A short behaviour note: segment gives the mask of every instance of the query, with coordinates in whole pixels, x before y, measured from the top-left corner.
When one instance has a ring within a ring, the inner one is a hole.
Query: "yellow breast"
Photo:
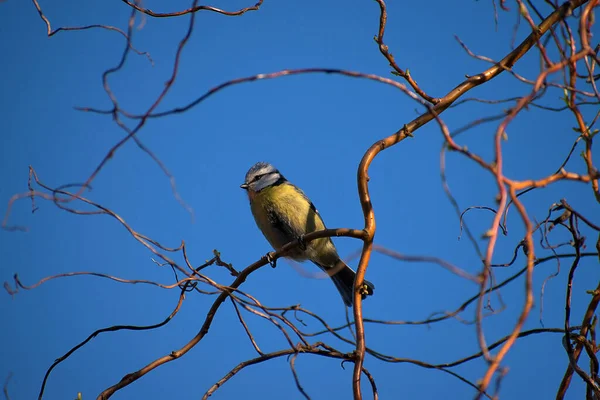
[[[325,229],[325,225],[317,211],[305,195],[294,186],[286,182],[282,184],[265,188],[253,196],[251,203],[251,209],[257,223],[264,235],[274,248],[278,249],[287,243],[307,233]],[[325,250],[330,251],[329,246],[335,253],[335,249],[328,237],[310,242],[307,247],[306,251],[299,250],[291,254],[290,257],[299,260],[307,259],[315,260]]]

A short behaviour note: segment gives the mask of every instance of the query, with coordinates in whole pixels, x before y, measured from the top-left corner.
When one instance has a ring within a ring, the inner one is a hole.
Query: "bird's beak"
[[[249,185],[246,183],[244,183],[240,185],[240,189],[241,188],[245,190],[248,190]]]

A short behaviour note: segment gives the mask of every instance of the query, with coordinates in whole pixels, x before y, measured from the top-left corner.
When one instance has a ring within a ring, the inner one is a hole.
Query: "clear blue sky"
[[[363,220],[356,189],[356,167],[366,148],[413,119],[422,108],[395,89],[371,81],[312,74],[229,87],[186,113],[150,120],[138,136],[174,174],[180,195],[195,211],[195,222],[173,196],[167,179],[154,162],[131,142],[119,150],[98,176],[86,196],[120,214],[135,230],[174,248],[185,240],[192,263],[199,265],[216,249],[239,270],[271,250],[253,222],[245,193],[238,188],[248,168],[257,161],[270,161],[312,198],[329,227],[362,228]],[[123,134],[109,116],[76,111],[73,106],[110,107],[101,82],[101,73],[117,64],[125,43],[120,34],[99,29],[46,36],[46,28],[31,2],[8,0],[0,4],[0,47],[2,80],[0,94],[0,202],[4,208],[13,194],[27,190],[28,165],[33,165],[42,181],[52,186],[84,181]],[[183,53],[178,79],[158,110],[186,105],[212,87],[230,79],[289,68],[318,67],[340,68],[390,77],[390,69],[373,40],[378,28],[379,6],[372,1],[280,2],[266,0],[260,11],[233,18],[209,12],[198,13],[194,33]],[[0,296],[0,381],[13,371],[8,391],[13,399],[35,399],[45,372],[52,362],[96,329],[119,324],[148,325],[164,320],[176,303],[179,291],[120,284],[92,277],[72,277],[49,282],[34,290]],[[376,243],[406,254],[439,256],[473,273],[480,269],[477,255],[466,237],[457,241],[460,223],[441,186],[439,153],[443,140],[437,124],[427,124],[410,139],[378,156],[372,166],[370,187],[377,220]],[[39,210],[32,215],[29,200],[16,203],[9,222],[29,227],[28,233],[0,231],[1,281],[9,281],[16,272],[26,285],[52,274],[75,271],[96,271],[124,278],[172,282],[171,270],[154,265],[151,254],[108,216],[74,216],[38,199]],[[470,74],[478,73],[489,66],[468,56],[454,39],[455,33],[473,50],[499,60],[510,48],[515,13],[500,13],[496,31],[491,2],[390,2],[386,41],[400,66],[407,68],[427,93],[441,97]],[[131,372],[187,343],[197,332],[214,298],[192,293],[175,319],[161,329],[139,332],[123,331],[100,335],[53,371],[46,389],[46,399],[92,398]],[[181,359],[159,368],[114,396],[119,399],[166,398],[196,399],[240,361],[256,356],[229,302],[218,314],[206,339]],[[375,295],[364,303],[366,317],[411,321],[456,308],[478,288],[433,264],[400,262],[375,254],[366,277],[376,285]],[[130,54],[126,66],[108,80],[122,107],[134,113],[144,112],[160,92],[171,72],[176,46],[187,28],[189,17],[146,20],[134,33],[134,47],[152,54],[154,66],[143,56]],[[515,179],[540,178],[552,173],[561,163],[577,135],[569,114],[528,110],[509,126],[505,151],[506,175]],[[479,351],[474,327],[453,319],[428,326],[367,326],[367,345],[384,353],[436,363],[449,362]],[[262,268],[242,286],[267,306],[303,305],[336,325],[344,322],[343,306],[335,287],[326,280],[305,277],[318,271],[313,265],[302,265],[302,272],[282,261],[276,269]],[[503,398],[552,398],[568,362],[559,334],[551,333],[520,339],[504,361],[511,368],[501,387]],[[407,364],[388,364],[367,356],[366,365],[376,378],[381,398],[471,398],[474,389],[447,374]],[[214,398],[300,398],[285,358],[247,368],[214,394]],[[53,27],[104,24],[125,28],[131,10],[120,1],[71,1],[41,3]],[[315,399],[350,398],[352,368],[337,361],[301,354],[295,362],[304,388]],[[459,155],[448,154],[447,171],[451,188],[462,209],[474,205],[494,206],[496,191],[493,177]],[[524,200],[531,217],[542,221],[550,205],[563,197],[598,223],[600,216],[588,185],[564,183],[528,194]],[[501,291],[507,309],[484,321],[488,344],[509,333],[523,304],[524,284],[522,278]],[[543,323],[547,327],[562,327],[564,316],[564,296],[569,259],[560,263],[560,274],[545,287]],[[572,326],[578,324],[599,277],[596,257],[583,260],[574,281]],[[510,106],[467,103],[442,115],[451,130]],[[531,89],[506,74],[467,95],[495,99],[525,95]],[[497,124],[487,124],[463,134],[458,141],[491,160],[492,140]],[[248,315],[248,323],[264,352],[287,347],[276,328]],[[514,209],[509,216],[509,236],[499,238],[494,262],[506,262],[523,236],[522,226]],[[555,261],[537,267],[534,284],[536,303],[524,328],[539,328],[541,282],[558,269]],[[478,210],[465,217],[478,239],[491,225],[493,214]],[[474,382],[482,376],[486,365],[480,359],[454,369]],[[145,2],[145,6],[161,13],[189,7],[188,1]],[[537,56],[531,53],[515,69],[532,79],[540,68]],[[360,248],[359,241],[335,239],[340,255],[349,256]],[[227,272],[213,267],[207,274],[224,285],[232,280]],[[523,255],[513,267],[495,271],[500,281],[524,265]],[[585,388],[576,376],[568,398],[581,398]],[[584,173],[578,147],[567,169]],[[251,4],[238,0],[213,4],[231,10]],[[328,337],[328,342],[346,352],[352,348]],[[561,90],[548,94],[548,104],[556,104]],[[529,29],[524,23],[516,33],[520,42]],[[461,315],[466,321],[474,318],[473,306]],[[563,233],[556,233],[555,243],[568,239]],[[589,236],[588,251],[593,251],[595,236]],[[588,106],[584,111],[588,118],[596,111]],[[311,321],[307,330],[321,329]]]

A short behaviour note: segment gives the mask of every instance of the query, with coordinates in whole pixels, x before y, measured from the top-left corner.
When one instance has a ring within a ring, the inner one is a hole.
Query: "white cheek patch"
[[[271,172],[275,171],[273,167],[269,165],[266,165],[259,169],[259,170],[254,171],[253,170],[251,174],[250,171],[246,174],[245,180],[247,183],[251,183],[256,176],[265,175]]]
[[[259,191],[266,187],[267,187],[273,184],[280,178],[280,174],[276,173],[272,173],[264,176],[255,184],[255,191]]]

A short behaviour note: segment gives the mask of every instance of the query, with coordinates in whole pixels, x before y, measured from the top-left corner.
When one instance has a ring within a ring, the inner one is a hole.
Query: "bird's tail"
[[[345,306],[352,307],[353,303],[353,286],[356,273],[347,265],[343,261],[339,260],[337,264],[334,268],[325,268],[319,265],[325,271],[329,270],[336,273],[330,276],[343,299]],[[373,295],[374,286],[371,282],[364,280],[362,289],[361,290],[363,300],[368,296]],[[338,270],[340,271],[334,272]]]

